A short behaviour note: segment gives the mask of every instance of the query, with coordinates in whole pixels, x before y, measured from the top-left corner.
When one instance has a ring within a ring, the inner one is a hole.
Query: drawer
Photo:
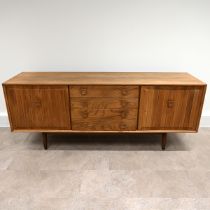
[[[137,98],[139,95],[139,87],[137,86],[97,86],[99,85],[93,86],[87,86],[81,85],[83,86],[70,86],[70,96],[73,97],[118,97],[127,98],[132,97]]]
[[[72,109],[71,115],[73,123],[76,120],[90,121],[92,120],[101,119],[110,121],[111,120],[118,120],[129,119],[133,119],[137,120],[137,116],[138,110],[136,109]]]
[[[130,120],[120,120],[122,121],[116,120],[102,120],[98,119],[98,120],[85,121],[75,120],[73,124],[72,123],[72,128],[73,130],[90,131],[129,131],[136,130],[137,128],[137,121],[136,119]]]
[[[125,109],[138,108],[138,98],[124,99],[106,98],[71,98],[71,109],[77,109],[77,108],[82,110],[87,109],[91,110],[95,109],[99,110],[97,109]]]

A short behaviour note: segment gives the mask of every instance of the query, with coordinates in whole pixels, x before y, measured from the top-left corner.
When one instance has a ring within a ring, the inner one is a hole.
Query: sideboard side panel
[[[8,116],[9,121],[10,125],[10,128],[12,132],[14,129],[13,122],[11,118],[10,104],[9,104],[6,90],[6,85],[3,84],[2,87],[3,87],[3,91],[6,105]]]
[[[205,97],[207,86],[208,85],[203,85],[205,86],[202,86],[201,92],[202,96],[201,96],[199,108],[198,113],[198,118],[196,126],[196,131],[198,131],[200,123],[201,117],[202,112],[204,103]]]

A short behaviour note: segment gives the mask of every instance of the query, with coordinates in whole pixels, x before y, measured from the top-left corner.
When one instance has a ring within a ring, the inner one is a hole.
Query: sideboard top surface
[[[3,83],[5,85],[205,85],[205,83],[186,72],[23,72]]]

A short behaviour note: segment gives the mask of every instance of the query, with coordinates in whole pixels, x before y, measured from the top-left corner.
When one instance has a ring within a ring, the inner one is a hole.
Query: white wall
[[[24,70],[37,71],[187,71],[210,84],[210,0],[204,0],[87,0],[0,0],[0,83],[12,76]],[[210,91],[207,92],[203,114],[203,125],[210,125]],[[6,110],[2,90],[0,90],[0,119],[1,125],[7,125]]]

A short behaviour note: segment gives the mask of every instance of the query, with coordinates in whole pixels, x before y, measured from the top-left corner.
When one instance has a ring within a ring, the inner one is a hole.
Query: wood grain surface
[[[139,93],[139,86],[70,86],[71,110],[71,115],[72,129],[75,130],[94,130],[92,131],[102,130],[106,131],[111,130],[136,130],[137,128],[138,109]]]
[[[99,97],[120,98],[138,98],[139,91],[139,87],[137,86],[101,86],[95,85],[89,86],[81,85],[79,86],[70,86],[71,97],[84,97],[82,98],[89,97]]]
[[[101,121],[106,120],[111,121],[109,120],[118,119],[118,120],[125,119],[137,119],[137,111],[139,110],[132,108],[134,109],[73,109],[71,113],[72,115],[72,119],[80,121],[90,121],[96,119],[100,119]]]
[[[141,95],[139,117],[139,129],[144,130],[180,130],[197,130],[197,122],[199,121],[200,115],[199,111],[202,104],[201,103],[203,100],[203,95],[204,87],[185,87],[181,86],[177,87],[165,86],[145,86],[141,88]]]
[[[77,120],[72,123],[72,130],[90,131],[132,131],[136,130],[137,126],[136,121],[135,119],[127,120],[111,119],[107,119],[105,120],[96,118],[89,121],[77,121]]]
[[[6,93],[12,122],[14,129],[67,129],[71,129],[70,124],[69,99],[68,90],[68,86],[19,86],[6,86]]]
[[[183,72],[124,72],[23,72],[3,83],[8,85],[15,84],[25,84],[30,85],[34,84],[39,85],[83,85],[204,85],[204,83],[190,74]]]
[[[125,109],[138,108],[138,97],[136,98],[123,99],[121,98],[108,98],[102,97],[94,98],[96,97],[90,98],[82,98],[76,97],[78,98],[71,98],[71,108],[74,109],[82,109],[80,110],[87,109],[91,109],[89,110],[98,109]]]
[[[11,128],[14,131],[60,132],[103,133],[101,132],[114,133],[126,132],[141,133],[148,132],[155,133],[182,132],[195,132],[198,130],[205,94],[206,84],[189,74],[180,72],[176,73],[162,72],[129,72],[96,72],[24,72],[3,83],[4,92]]]

